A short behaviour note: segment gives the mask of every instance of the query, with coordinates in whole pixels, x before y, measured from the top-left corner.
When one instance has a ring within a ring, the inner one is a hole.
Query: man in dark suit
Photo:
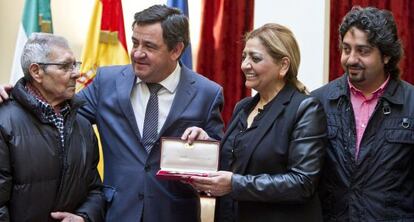
[[[160,137],[181,137],[186,128],[193,126],[201,127],[206,130],[209,136],[220,141],[222,135],[223,123],[220,113],[223,103],[222,89],[219,85],[192,71],[179,62],[180,56],[189,42],[188,18],[177,10],[166,6],[156,5],[135,14],[132,39],[133,45],[130,56],[133,65],[103,67],[98,70],[94,82],[77,95],[88,102],[79,112],[92,123],[96,123],[101,137],[104,156],[104,183],[115,188],[115,192],[106,194],[111,202],[105,220],[110,221],[200,221],[199,197],[197,193],[190,185],[175,181],[160,180],[155,177],[160,165],[160,147],[158,142]],[[158,97],[158,121],[151,127],[156,129],[156,137],[149,140],[145,138],[146,125],[149,118],[154,118],[148,116],[147,103],[150,99],[150,86],[155,83],[161,85],[159,91],[155,93]]]

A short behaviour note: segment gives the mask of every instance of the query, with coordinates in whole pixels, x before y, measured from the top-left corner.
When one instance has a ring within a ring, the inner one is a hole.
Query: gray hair
[[[31,81],[31,76],[29,70],[30,65],[34,63],[45,63],[49,62],[49,57],[52,50],[55,47],[69,48],[68,41],[63,37],[47,33],[32,33],[24,46],[21,58],[21,66],[26,80]]]

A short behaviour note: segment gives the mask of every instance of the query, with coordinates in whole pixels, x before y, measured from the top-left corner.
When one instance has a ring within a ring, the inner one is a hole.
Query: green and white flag
[[[17,80],[23,77],[23,73],[20,61],[23,48],[29,36],[34,32],[44,32],[53,33],[53,29],[51,13],[50,4],[50,0],[26,0],[25,3],[22,19],[19,29],[17,39],[15,53],[11,72],[10,83],[14,85]]]

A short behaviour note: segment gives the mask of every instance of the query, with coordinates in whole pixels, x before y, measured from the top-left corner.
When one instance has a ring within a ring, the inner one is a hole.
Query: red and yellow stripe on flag
[[[122,6],[121,0],[96,0],[92,17],[90,22],[89,29],[85,45],[83,49],[82,56],[81,78],[78,81],[77,90],[82,89],[90,83],[96,75],[96,71],[99,66],[114,65],[121,65],[130,63],[127,47],[125,35]]]
[[[81,73],[81,77],[78,79],[76,89],[78,91],[87,86],[93,79],[95,77],[97,68],[101,66],[114,65],[122,65],[130,63],[126,42],[124,24],[122,6],[121,0],[96,0],[92,16],[90,23],[86,41],[82,53],[81,62],[82,60]],[[103,175],[103,157],[101,145],[99,143],[100,155],[101,159],[98,168],[102,177]],[[94,132],[98,133],[96,127]]]

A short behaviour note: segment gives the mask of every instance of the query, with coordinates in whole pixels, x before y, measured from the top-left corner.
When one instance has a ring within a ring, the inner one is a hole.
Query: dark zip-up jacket
[[[346,74],[311,93],[320,99],[327,115],[329,143],[324,170],[321,178],[320,193],[325,221],[414,221],[414,86],[400,80],[390,79],[384,93],[380,98],[366,128],[360,144],[359,158],[355,160],[356,130],[354,116]]]
[[[99,157],[96,139],[90,124],[86,119],[76,114],[78,108],[82,103],[76,100],[70,101],[71,111],[66,117],[64,129],[65,143],[63,148],[60,142],[59,133],[55,126],[42,117],[40,108],[34,97],[25,90],[23,78],[17,83],[12,92],[12,99],[0,106],[0,221],[53,221],[49,213],[56,211],[64,211],[81,215],[88,217],[90,221],[103,221],[105,202],[101,190],[102,184],[96,167]]]

